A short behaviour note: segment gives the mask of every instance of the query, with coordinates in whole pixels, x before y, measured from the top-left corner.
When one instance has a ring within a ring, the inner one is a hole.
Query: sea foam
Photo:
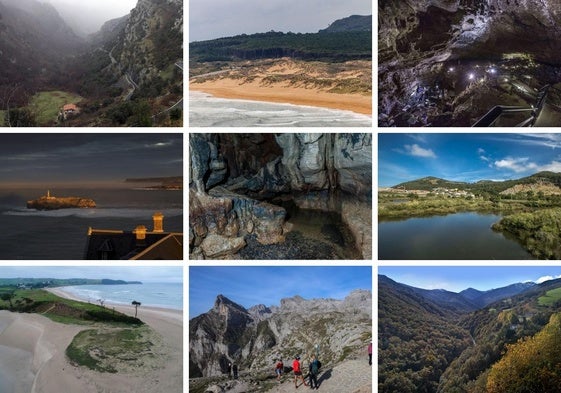
[[[267,127],[289,126],[296,127],[371,127],[373,119],[369,116],[348,111],[308,106],[234,99],[217,98],[205,93],[194,91],[190,93],[189,125],[193,127],[219,127],[223,126],[238,127],[258,126]]]

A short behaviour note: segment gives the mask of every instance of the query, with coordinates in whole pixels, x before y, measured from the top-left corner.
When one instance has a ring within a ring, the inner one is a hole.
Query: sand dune
[[[236,99],[281,103],[345,110],[368,115],[372,115],[372,96],[368,90],[371,89],[371,62],[363,61],[353,61],[336,65],[318,62],[308,62],[282,58],[240,63],[224,70],[211,72],[195,76],[190,79],[189,89],[206,93],[219,98]],[[330,90],[336,88],[340,83],[344,86],[350,85],[362,92],[342,92],[336,93]]]
[[[7,311],[0,311],[0,354],[4,357],[13,354],[7,363],[8,367],[6,374],[12,379],[0,386],[8,386],[16,393],[54,393],[69,392],[92,393],[104,392],[109,393],[139,393],[182,392],[183,368],[183,344],[182,311],[152,308],[140,306],[138,316],[161,336],[154,362],[130,373],[98,373],[83,367],[73,367],[65,356],[65,350],[78,332],[92,327],[56,323],[41,315],[12,313]],[[115,306],[115,309],[134,316],[134,306]],[[71,297],[59,288],[50,291],[60,296]]]

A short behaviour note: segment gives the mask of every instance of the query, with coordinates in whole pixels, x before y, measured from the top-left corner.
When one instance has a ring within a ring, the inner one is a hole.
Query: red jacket
[[[293,362],[292,367],[294,372],[298,372],[302,371],[300,369],[300,363],[296,358]]]

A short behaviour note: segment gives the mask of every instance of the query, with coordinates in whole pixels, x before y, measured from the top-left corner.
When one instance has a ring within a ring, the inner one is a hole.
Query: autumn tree
[[[487,393],[517,392],[557,392],[561,384],[561,314],[554,314],[542,331],[530,338],[523,339],[514,344],[508,345],[506,355],[492,367],[487,380]]]

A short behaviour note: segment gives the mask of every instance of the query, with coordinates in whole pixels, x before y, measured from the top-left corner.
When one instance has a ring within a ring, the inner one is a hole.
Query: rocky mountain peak
[[[251,315],[254,320],[260,320],[265,318],[271,315],[272,314],[272,310],[266,306],[262,304],[261,304],[250,307],[248,310],[249,314]]]
[[[232,301],[223,295],[221,294],[217,296],[214,305],[213,310],[217,312],[222,315],[224,315],[231,311],[235,311],[245,313],[248,311],[242,306]]]
[[[317,348],[321,348],[322,363],[326,364],[339,362],[364,350],[371,337],[372,325],[372,307],[371,292],[366,290],[354,290],[344,300],[326,299],[306,299],[298,295],[280,300],[280,306],[267,307],[261,304],[252,307],[247,310],[222,295],[217,296],[214,309],[191,320],[189,325],[190,333],[190,375],[206,377],[223,375],[227,370],[228,361],[235,361],[242,369],[259,371],[267,369],[276,357],[287,359],[297,353],[308,354]]]

